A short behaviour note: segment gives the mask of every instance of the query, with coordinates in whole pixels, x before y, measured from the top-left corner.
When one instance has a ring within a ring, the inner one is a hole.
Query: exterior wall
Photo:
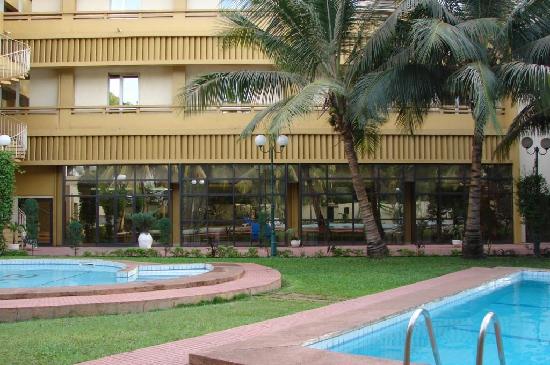
[[[34,12],[57,12],[61,11],[62,7],[62,1],[60,0],[33,0],[32,3],[32,7],[31,11]]]
[[[199,10],[208,9],[217,9],[219,8],[220,0],[188,0],[187,3],[187,8],[191,10],[194,9],[201,9]]]
[[[57,107],[58,103],[59,85],[59,78],[57,73],[55,70],[45,69],[31,70],[31,82],[29,86],[30,107]]]

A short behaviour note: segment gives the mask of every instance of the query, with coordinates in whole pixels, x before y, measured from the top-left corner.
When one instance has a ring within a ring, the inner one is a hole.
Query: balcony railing
[[[9,84],[12,82],[16,82],[26,77],[30,69],[31,58],[30,57],[30,47],[25,43],[10,38],[5,35],[0,35],[0,83],[5,84]]]
[[[7,135],[11,137],[11,144],[6,147],[6,150],[12,152],[16,159],[25,159],[27,150],[27,125],[15,118],[4,114],[0,114],[0,135]]]

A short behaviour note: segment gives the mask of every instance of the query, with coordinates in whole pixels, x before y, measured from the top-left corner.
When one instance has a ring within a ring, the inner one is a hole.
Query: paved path
[[[431,291],[435,288],[446,288],[450,281],[463,285],[477,281],[479,284],[481,274],[491,272],[495,275],[490,269],[480,269],[474,268],[390,290],[384,292],[358,298],[307,311],[301,312],[291,315],[226,330],[194,338],[182,340],[107,357],[101,359],[82,363],[88,365],[151,365],[156,364],[161,365],[187,365],[189,353],[202,353],[207,352],[217,347],[229,345],[248,340],[256,339],[260,336],[319,322],[335,316],[345,316],[346,312],[350,313],[388,301],[395,301],[395,298],[415,296],[421,290]],[[510,270],[504,270],[500,274],[510,272]]]

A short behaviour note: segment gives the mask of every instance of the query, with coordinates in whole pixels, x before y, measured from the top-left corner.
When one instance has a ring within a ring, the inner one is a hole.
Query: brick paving
[[[345,360],[345,355],[307,349],[300,346],[306,340],[316,338],[325,334],[356,327],[394,313],[398,313],[435,299],[477,286],[486,281],[501,277],[518,269],[497,268],[499,269],[474,268],[375,294],[370,295],[291,315],[201,336],[137,350],[83,363],[89,365],[189,365],[189,354],[207,354],[198,356],[193,355],[194,364],[240,364],[239,359],[245,359],[246,363],[262,365],[279,364],[330,364],[332,356],[342,364],[387,364],[392,362],[361,359]],[[209,362],[210,358],[219,360],[219,362]],[[290,354],[291,360],[282,360]],[[300,356],[305,356],[302,361],[296,360]]]

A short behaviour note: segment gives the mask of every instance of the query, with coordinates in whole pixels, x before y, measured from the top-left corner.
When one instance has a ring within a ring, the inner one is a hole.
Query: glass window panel
[[[465,166],[461,165],[445,165],[440,167],[441,175],[442,178],[463,178],[465,175]]]
[[[328,191],[329,193],[340,194],[353,194],[354,190],[352,182],[349,180],[345,181],[335,180],[329,180],[328,185]]]
[[[299,170],[298,165],[288,165],[288,182],[291,183],[298,183],[299,181]]]
[[[118,106],[122,105],[122,100],[121,81],[119,76],[110,76],[109,79],[109,105],[112,106]]]
[[[209,196],[208,199],[207,212],[209,221],[228,221],[233,220],[233,196]]]
[[[134,10],[140,10],[141,6],[141,0],[111,0],[111,10],[117,11]]]
[[[343,178],[350,177],[351,173],[350,169],[348,165],[328,165],[328,174],[329,178]]]
[[[440,192],[445,193],[462,193],[466,190],[466,186],[463,180],[457,180],[443,179],[441,182],[440,188]]]
[[[144,166],[138,166],[136,169],[136,180],[168,180],[168,171],[169,173],[168,165],[146,165]]]
[[[153,214],[157,220],[158,219],[168,217],[169,202],[168,197],[160,196],[146,196],[144,197],[136,197],[136,211],[141,212]]]
[[[167,181],[136,181],[136,193],[140,195],[149,195],[166,196],[169,192],[169,185]]]
[[[401,190],[401,185],[402,181],[400,180],[388,180],[384,179],[386,180],[380,180],[379,183],[379,191],[381,194],[386,193],[392,194],[399,193]]]
[[[97,185],[95,181],[88,181],[85,180],[81,181],[66,181],[65,186],[65,195],[96,195],[97,189]]]
[[[416,178],[419,179],[423,179],[432,178],[437,179],[438,177],[438,166],[432,165],[417,165],[416,168]]]
[[[327,200],[326,196],[304,196],[302,200],[302,218],[307,224],[314,223],[314,227],[318,223],[320,223],[327,219]]]
[[[66,168],[66,180],[94,181],[96,180],[97,168],[96,166],[70,166]]]
[[[252,194],[256,195],[260,194],[260,186],[258,180],[241,180],[235,182],[235,193],[237,196],[240,195],[248,195]]]
[[[208,192],[210,195],[219,194],[233,195],[233,184],[232,180],[215,180],[213,181],[209,181],[208,184]]]
[[[206,181],[203,179],[193,179],[191,180],[183,180],[182,182],[181,193],[184,195],[195,195],[206,194],[208,190],[208,186]]]
[[[98,179],[101,180],[107,180],[111,181],[116,179],[117,173],[117,166],[111,165],[101,165],[97,167],[98,175]]]
[[[208,175],[208,166],[206,165],[183,165],[182,168],[182,175],[184,179],[206,179]]]
[[[430,193],[432,194],[437,193],[437,180],[425,180],[421,181],[416,181],[415,188],[417,193]]]
[[[379,177],[382,178],[401,178],[402,176],[403,167],[400,165],[379,165],[378,168]]]
[[[416,200],[416,215],[417,219],[422,220],[426,220],[435,222],[438,217],[438,199],[436,195],[417,195]]]
[[[371,179],[375,177],[374,174],[374,166],[372,165],[360,165],[359,167],[361,176],[363,176],[363,178]]]
[[[123,105],[139,105],[139,80],[137,76],[123,76],[122,79],[122,99]]]
[[[235,198],[235,216],[238,224],[246,224],[250,225],[252,222],[256,221],[258,217],[258,213],[261,207],[261,201],[259,197],[255,196],[241,196],[237,195]]]
[[[192,221],[200,223],[201,222],[206,222],[207,216],[207,198],[199,196],[191,197],[187,197],[183,196],[181,203],[181,219],[185,221]]]
[[[65,199],[65,208],[66,220],[65,225],[66,227],[71,220],[78,220],[83,225],[83,243],[91,244],[97,242],[96,235],[96,226],[97,222],[96,211],[96,197],[68,196]]]
[[[259,179],[260,167],[259,165],[254,165],[246,164],[242,165],[238,164],[239,165],[235,165],[235,178],[240,179]]]
[[[233,165],[211,165],[210,168],[209,179],[232,179],[234,176]]]
[[[326,165],[302,165],[302,175],[305,180],[320,179],[326,179],[327,175]]]

